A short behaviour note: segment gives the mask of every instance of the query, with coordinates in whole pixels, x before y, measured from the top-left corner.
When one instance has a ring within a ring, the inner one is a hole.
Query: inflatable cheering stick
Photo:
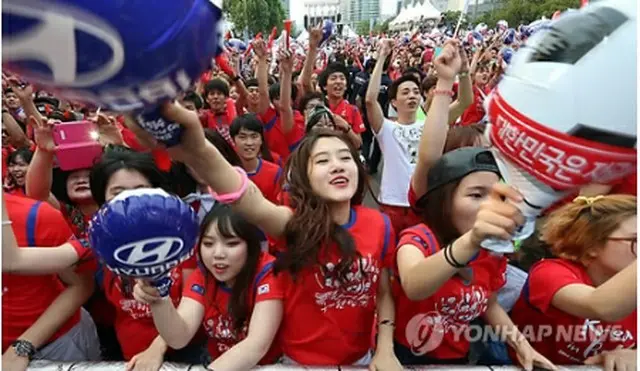
[[[222,0],[156,1],[150,13],[148,1],[50,0],[5,0],[2,5],[2,53],[3,67],[22,76],[28,81],[43,87],[68,100],[83,102],[120,112],[138,111],[141,126],[158,140],[169,146],[179,143],[181,126],[163,120],[155,107],[174,98],[191,87],[203,71],[208,68],[212,58],[222,51]]]
[[[172,269],[192,256],[198,235],[198,219],[193,209],[177,197],[168,194],[160,189],[138,189],[123,192],[101,208],[92,218],[89,228],[89,237],[91,245],[99,258],[109,270],[122,277],[150,280],[162,296],[168,296],[172,282],[169,276]]]
[[[488,103],[489,126],[486,131],[504,181],[518,188],[526,200],[518,205],[528,222],[515,233],[514,240],[523,240],[533,233],[537,216],[555,202],[589,184],[609,184],[636,172],[636,50],[628,46],[636,44],[636,1],[615,0],[597,2],[579,11],[567,14],[552,23],[549,29],[538,32],[514,55],[508,70]],[[485,249],[505,253],[514,252],[513,241],[485,240],[482,244]],[[588,39],[576,36],[588,34]],[[601,94],[605,90],[615,94]]]

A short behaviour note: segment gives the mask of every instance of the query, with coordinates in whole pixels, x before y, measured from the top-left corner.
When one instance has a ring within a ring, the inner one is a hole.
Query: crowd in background
[[[180,147],[183,158],[166,159],[153,152],[131,118],[120,113],[90,109],[43,91],[14,75],[3,75],[2,146],[4,202],[19,248],[3,259],[3,370],[25,370],[30,360],[16,353],[16,340],[26,340],[33,348],[32,358],[59,361],[124,360],[133,370],[157,370],[164,360],[206,365],[215,370],[249,369],[257,364],[366,365],[379,370],[396,370],[407,364],[520,364],[528,369],[567,364],[600,364],[612,370],[636,369],[636,296],[626,293],[636,286],[636,176],[612,185],[590,185],[556,205],[538,220],[538,232],[514,254],[496,255],[478,246],[486,237],[507,238],[523,220],[518,210],[503,200],[520,200],[519,192],[499,182],[500,173],[483,133],[486,123],[485,101],[499,82],[513,54],[527,41],[527,31],[484,26],[455,37],[439,30],[323,40],[323,26],[308,29],[309,39],[286,49],[282,40],[253,39],[247,49],[229,46],[196,85],[164,110],[190,134]],[[124,190],[161,187],[193,206],[202,225],[195,257],[173,270],[170,300],[161,299],[150,284],[116,276],[96,260],[87,244],[87,228],[93,214]],[[104,151],[91,168],[63,171],[57,166],[53,131],[56,124],[82,120],[95,122]],[[577,339],[535,341],[514,330],[501,341],[472,341],[454,335],[480,323],[500,328],[575,326],[595,335]],[[380,172],[380,182],[374,205],[363,206],[363,199]],[[231,207],[211,196],[210,190],[228,194],[240,188],[244,192],[235,196]],[[438,344],[429,343],[430,331],[442,331]]]

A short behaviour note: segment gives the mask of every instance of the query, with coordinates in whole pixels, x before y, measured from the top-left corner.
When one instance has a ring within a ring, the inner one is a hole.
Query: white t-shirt
[[[411,177],[416,167],[419,143],[422,132],[424,121],[419,121],[406,125],[396,123],[385,118],[382,127],[379,132],[375,134],[379,144],[383,157],[383,170],[382,174],[379,198],[379,202],[383,204],[392,206],[409,207],[408,193]]]

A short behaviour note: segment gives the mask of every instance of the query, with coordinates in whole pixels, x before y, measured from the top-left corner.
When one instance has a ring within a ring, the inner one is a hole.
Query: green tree
[[[241,33],[246,27],[250,34],[254,35],[260,32],[267,35],[275,25],[280,31],[282,28],[282,23],[285,17],[285,12],[279,0],[228,0],[224,2],[223,10],[227,15],[234,26],[236,33]]]
[[[507,21],[510,26],[514,27],[520,24],[527,24],[544,16],[549,18],[558,10],[563,11],[569,8],[578,8],[581,0],[506,0],[501,7],[481,15],[472,23],[485,23],[491,27],[495,26],[497,21],[503,19]]]
[[[268,23],[268,30],[272,29],[274,26],[278,27],[278,30],[281,31],[283,27],[283,22],[286,17],[285,11],[280,0],[266,0],[268,8],[267,7]]]
[[[445,24],[453,25],[454,28],[456,26],[461,14],[461,11],[446,11],[441,14],[441,16]],[[468,24],[467,16],[465,15],[462,19],[460,27],[461,27],[461,29],[465,29]]]
[[[356,33],[359,35],[368,35],[370,30],[370,22],[367,20],[363,20],[359,22],[356,27]]]
[[[442,13],[441,14],[441,18],[442,17],[445,23],[457,23],[461,13],[460,11],[446,11]]]
[[[376,23],[373,28],[373,31],[375,34],[388,33],[389,29],[389,25],[393,18],[389,19],[388,19],[381,23]],[[366,33],[368,34],[368,29]]]

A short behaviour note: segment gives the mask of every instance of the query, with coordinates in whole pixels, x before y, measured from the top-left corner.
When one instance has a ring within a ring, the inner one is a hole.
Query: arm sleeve
[[[549,309],[552,300],[557,291],[563,287],[574,283],[585,284],[579,273],[577,268],[558,260],[543,260],[531,269],[529,273],[528,281],[523,289],[523,297],[528,303],[544,313]]]
[[[441,249],[434,234],[427,226],[421,224],[402,231],[399,238],[398,247],[405,245],[411,245],[416,247],[427,257],[435,254]]]
[[[255,303],[268,300],[283,299],[284,297],[283,282],[284,274],[274,275],[273,270],[273,261],[272,261],[262,266],[262,267],[258,272],[255,279],[255,283],[254,287],[255,291]]]
[[[186,285],[183,289],[182,296],[192,299],[205,306],[205,278],[202,271],[200,269],[196,269],[189,277]]]
[[[352,122],[350,122],[351,126],[354,133],[359,134],[363,133],[366,129],[361,115],[360,112],[356,106],[352,105],[351,107],[352,111]]]

